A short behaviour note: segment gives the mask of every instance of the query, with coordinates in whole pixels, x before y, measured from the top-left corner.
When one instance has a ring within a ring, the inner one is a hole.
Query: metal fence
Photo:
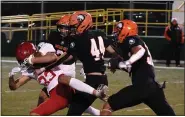
[[[135,21],[138,24],[139,28],[139,35],[148,36],[163,36],[164,28],[168,25],[171,18],[172,12],[185,12],[183,11],[177,10],[179,9],[173,11],[171,10],[165,10],[143,9],[124,9],[110,8],[105,9],[101,9],[85,10],[88,12],[92,15],[93,21],[94,29],[101,29],[105,31],[107,35],[111,34],[115,24],[116,23],[120,20],[125,19],[131,19]],[[66,14],[70,14],[74,12],[75,11],[70,11],[68,12],[58,12],[52,13],[34,14],[30,16],[28,15],[3,16],[1,18],[1,26],[2,24],[1,32],[6,34],[7,39],[11,40],[14,33],[19,32],[24,32],[27,36],[25,37],[28,41],[41,38],[46,40],[50,31],[56,29],[56,23],[59,18],[63,15]],[[160,18],[154,18],[152,17],[157,17],[159,14]],[[37,37],[41,35],[43,37]]]

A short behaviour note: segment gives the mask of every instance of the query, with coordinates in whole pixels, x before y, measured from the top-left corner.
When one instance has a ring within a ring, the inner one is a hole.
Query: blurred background
[[[165,59],[165,47],[164,45],[168,43],[164,38],[164,32],[165,28],[170,22],[172,17],[176,17],[180,26],[184,29],[184,1],[148,1],[137,1],[101,2],[98,1],[94,2],[65,2],[59,1],[55,2],[45,1],[28,1],[30,2],[22,1],[18,2],[8,1],[2,1],[1,6],[2,6],[1,15],[1,32],[2,56],[15,56],[15,46],[23,41],[31,41],[35,43],[46,40],[50,32],[56,29],[56,21],[60,18],[62,14],[71,13],[77,10],[86,10],[91,13],[94,23],[94,29],[102,29],[111,39],[111,33],[114,27],[114,24],[120,20],[125,19],[129,19],[133,20],[138,23],[139,29],[139,34],[142,38],[148,45],[154,59]],[[184,58],[183,51],[180,59]],[[8,52],[5,50],[9,50]]]

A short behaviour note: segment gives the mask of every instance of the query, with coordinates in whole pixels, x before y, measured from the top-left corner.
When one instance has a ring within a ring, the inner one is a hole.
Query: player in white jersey
[[[44,72],[38,76],[35,76],[34,71],[34,70],[36,66],[31,66],[27,68],[23,69],[23,65],[22,68],[18,67],[13,68],[9,75],[9,86],[11,90],[14,90],[18,88],[23,85],[30,80],[33,79],[37,80],[39,83],[40,84],[45,86],[46,87],[50,98],[41,104],[36,108],[31,111],[30,115],[48,115],[52,114],[57,111],[67,107],[71,98],[71,96],[74,92],[73,93],[74,90],[68,86],[62,84],[58,84],[58,78],[60,75],[64,75],[72,77],[75,77],[75,69],[73,70],[74,67],[72,65],[71,67],[69,66],[60,65],[50,70]],[[22,63],[18,60],[25,57],[24,55],[27,54],[27,55],[35,53],[36,50],[33,44],[26,42],[23,43],[19,45],[17,50],[16,55],[20,55],[18,56],[16,56],[19,63]],[[39,50],[40,54],[43,56],[49,52],[51,53],[55,53],[55,50],[50,44],[46,43],[46,44],[42,46]],[[14,77],[15,73],[19,72],[20,71],[21,73],[21,75],[15,82]],[[92,114],[93,109],[95,110],[93,111],[99,111],[92,107],[89,107],[86,112],[87,112],[90,110]]]

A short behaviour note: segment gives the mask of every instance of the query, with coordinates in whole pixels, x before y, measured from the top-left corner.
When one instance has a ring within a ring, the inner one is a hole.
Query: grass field
[[[37,101],[38,95],[42,86],[41,86],[35,81],[34,80],[27,83],[26,85],[15,91],[10,91],[8,85],[8,73],[11,69],[12,67],[16,66],[16,63],[2,63],[2,72],[1,70],[2,78],[1,76],[2,82],[1,81],[2,85],[1,93],[2,97],[1,101],[2,105],[1,112],[2,115],[28,115],[31,110],[37,105]],[[160,82],[167,81],[165,92],[167,100],[175,111],[176,115],[184,115],[184,70],[166,69],[156,69],[156,75],[157,75],[156,79]],[[111,94],[115,93],[121,89],[122,88],[130,84],[131,84],[130,79],[126,73],[122,71],[118,71],[114,74],[113,74],[108,70],[107,69],[107,73],[109,81],[109,94]],[[134,107],[124,109],[114,112],[113,115],[155,115],[155,113],[145,105],[141,104]],[[93,103],[93,106],[99,109],[101,109],[103,102],[98,99]],[[66,115],[67,109],[56,112],[54,115]],[[83,79],[79,74],[80,68],[82,67],[78,66],[77,67],[77,78],[83,80]]]

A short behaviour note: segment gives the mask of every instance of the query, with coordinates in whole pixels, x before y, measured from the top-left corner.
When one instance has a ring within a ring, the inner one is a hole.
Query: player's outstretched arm
[[[26,83],[26,82],[30,80],[29,76],[25,76],[21,75],[17,80],[14,80],[14,75],[22,70],[21,69],[20,67],[14,67],[9,74],[9,86],[10,90],[15,90]]]
[[[46,55],[37,57],[36,56],[31,59],[32,64],[36,64],[45,63],[50,63],[56,61],[57,61],[58,58],[56,54],[55,53],[51,53],[49,51]]]
[[[65,52],[60,56],[58,57],[57,61],[56,61],[45,67],[39,68],[41,69],[37,69],[36,68],[35,73],[38,75],[45,71],[45,70],[49,70],[61,64],[62,63],[64,63],[72,59],[74,57],[72,55],[68,54]]]
[[[16,80],[14,79],[14,75],[10,75],[12,76],[9,76],[9,86],[10,90],[16,90],[17,89],[28,82],[30,79],[28,76],[21,76]]]
[[[131,51],[132,55],[129,60],[128,60],[130,64],[132,64],[138,60],[144,55],[145,51],[145,49],[140,45],[137,46],[133,47],[132,46]]]

